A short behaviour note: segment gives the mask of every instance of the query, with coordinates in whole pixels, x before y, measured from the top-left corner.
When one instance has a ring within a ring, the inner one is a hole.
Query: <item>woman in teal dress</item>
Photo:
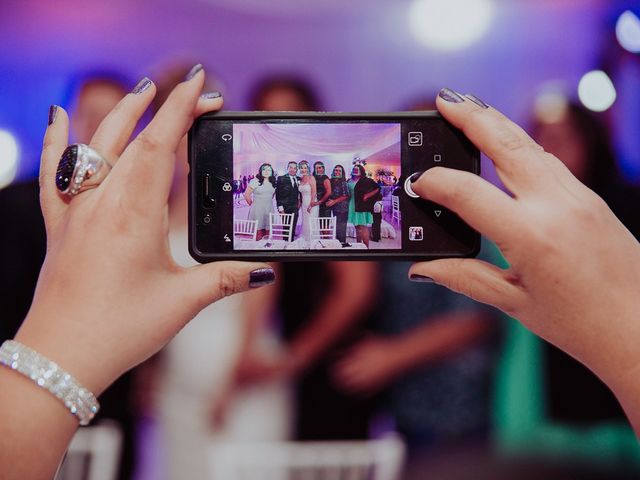
[[[349,188],[350,196],[349,204],[348,221],[354,225],[356,232],[356,239],[369,247],[369,227],[373,222],[373,206],[380,191],[379,186],[371,179],[367,177],[364,167],[360,164],[356,164],[353,168],[351,178],[347,184]]]

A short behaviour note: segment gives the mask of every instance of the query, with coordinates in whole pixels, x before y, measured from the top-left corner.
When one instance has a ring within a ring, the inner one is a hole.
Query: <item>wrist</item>
[[[102,345],[98,346],[93,339],[85,338],[81,335],[71,330],[53,329],[44,325],[57,323],[55,322],[46,322],[41,318],[29,314],[14,339],[55,363],[75,377],[80,384],[98,397],[119,375],[113,362],[104,361],[106,357],[100,354]]]
[[[100,408],[95,396],[69,372],[37,351],[15,340],[6,340],[0,347],[0,364],[21,374],[32,381],[37,385],[59,399],[79,421],[80,425],[88,425]]]

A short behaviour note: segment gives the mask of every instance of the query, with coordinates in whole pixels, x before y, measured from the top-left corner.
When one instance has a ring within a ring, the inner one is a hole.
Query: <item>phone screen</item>
[[[412,174],[440,164],[478,173],[478,154],[459,133],[437,116],[395,115],[337,114],[328,117],[315,114],[293,118],[293,114],[281,115],[265,112],[257,118],[238,118],[241,114],[220,114],[199,119],[190,134],[191,187],[192,246],[197,256],[258,257],[272,254],[302,258],[327,255],[342,257],[383,256],[450,256],[474,251],[478,235],[454,214],[430,202],[407,195],[404,181]]]
[[[401,175],[401,125],[397,123],[236,123],[232,125],[233,137],[233,180],[234,200],[233,213],[234,227],[233,246],[235,250],[272,249],[292,250],[366,248],[365,243],[357,241],[356,228],[362,229],[374,225],[374,215],[380,216],[393,210],[392,194],[399,187],[398,180]],[[401,219],[399,215],[394,219],[387,215],[384,220],[380,217],[381,238],[369,242],[369,249],[401,249]]]

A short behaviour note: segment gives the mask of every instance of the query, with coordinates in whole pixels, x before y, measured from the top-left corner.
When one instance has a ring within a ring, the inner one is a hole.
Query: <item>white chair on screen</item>
[[[241,239],[253,240],[255,241],[257,237],[257,220],[244,220],[234,219],[234,237]]]
[[[396,221],[399,225],[401,218],[401,214],[399,206],[399,196],[395,195],[391,195],[392,201],[392,221]]]
[[[317,240],[334,239],[336,238],[336,217],[311,217],[310,232],[311,241]]]
[[[293,236],[293,226],[294,214],[276,213],[269,213],[269,239],[274,240],[283,239],[281,240],[291,241]]]
[[[289,442],[230,443],[216,446],[210,458],[211,472],[211,480],[383,480],[399,480],[405,457],[405,444],[399,437],[392,435],[381,439],[364,441]]]
[[[114,421],[104,421],[94,426],[80,428],[74,436],[54,480],[115,480],[117,476],[122,442],[122,433],[120,428]]]

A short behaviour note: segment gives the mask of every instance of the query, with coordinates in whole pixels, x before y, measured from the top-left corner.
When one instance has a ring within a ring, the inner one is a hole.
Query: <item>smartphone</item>
[[[480,153],[462,133],[447,122],[435,111],[387,113],[269,112],[218,112],[205,114],[196,120],[189,132],[189,247],[192,257],[201,263],[225,259],[271,261],[306,260],[419,260],[449,257],[471,257],[478,254],[481,236],[454,213],[437,204],[417,197],[409,187],[417,174],[438,165],[480,174]]]

